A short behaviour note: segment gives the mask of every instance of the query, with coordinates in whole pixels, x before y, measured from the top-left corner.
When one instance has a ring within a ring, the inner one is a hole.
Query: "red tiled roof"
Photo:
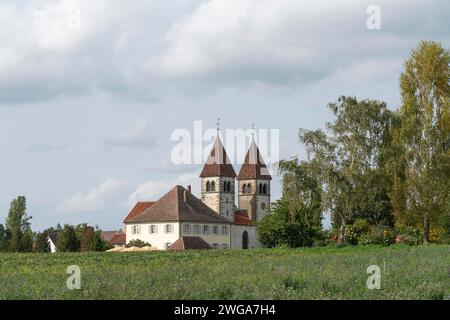
[[[230,177],[235,178],[236,174],[227,155],[226,151],[219,137],[217,137],[204,167],[200,175],[201,178],[208,177]]]
[[[101,236],[103,240],[108,242],[119,232],[114,230],[115,231],[103,231],[101,232]]]
[[[130,212],[124,220],[124,223],[131,221],[137,216],[139,215],[145,210],[152,206],[155,202],[138,202]]]
[[[250,219],[249,218],[247,210],[236,210],[235,213],[234,218],[235,216],[235,224],[238,225],[243,225],[250,226],[254,225],[253,221]]]
[[[127,217],[125,223],[148,222],[181,221],[190,221],[207,222],[226,223],[231,224],[232,222],[218,214],[187,190],[183,186],[176,186],[157,201],[147,208],[132,217]]]
[[[125,245],[126,243],[126,237],[125,233],[116,233],[113,238],[109,241],[110,244],[115,245]]]
[[[182,237],[181,237],[171,245],[171,246],[167,249],[172,251],[189,250],[207,250],[211,249],[211,246],[204,240],[200,237],[196,236],[184,236]]]
[[[266,180],[270,180],[272,179],[266,165],[263,160],[259,150],[254,141],[253,140],[246,155],[245,160],[241,167],[237,180],[251,180],[255,179]]]

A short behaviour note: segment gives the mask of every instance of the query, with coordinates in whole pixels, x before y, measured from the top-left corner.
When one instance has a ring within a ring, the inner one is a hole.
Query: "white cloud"
[[[194,194],[200,190],[200,180],[198,176],[198,172],[189,173],[183,174],[171,180],[151,180],[144,183],[137,187],[135,191],[130,195],[128,199],[128,203],[131,208],[135,203],[141,201],[154,201],[159,199],[163,195],[169,191],[176,185],[181,185],[186,188],[190,184]]]
[[[149,131],[148,121],[144,118],[139,118],[131,128],[125,131],[121,132],[114,136],[105,139],[105,144],[109,146],[118,147],[128,147],[147,148],[145,149],[156,147],[156,141],[152,135]]]
[[[0,29],[0,104],[26,103],[51,99],[56,97],[88,94],[98,91],[105,92],[115,100],[151,103],[159,102],[164,93],[173,89],[189,92],[211,92],[210,88],[236,87],[247,88],[241,84],[257,85],[266,84],[297,89],[299,83],[312,82],[325,78],[340,68],[352,69],[352,64],[376,58],[383,59],[404,58],[420,39],[426,38],[449,43],[448,19],[449,2],[434,0],[399,1],[380,0],[376,3],[381,7],[382,30],[371,31],[366,28],[367,7],[374,3],[370,0],[311,1],[305,0],[178,0],[176,6],[170,7],[159,1],[135,1],[131,3],[119,0],[34,0],[21,5],[0,4],[0,25],[8,27]]]
[[[100,210],[107,202],[107,200],[111,199],[122,187],[124,185],[122,181],[112,178],[107,178],[100,186],[93,188],[87,193],[80,192],[71,197],[60,205],[58,209],[62,211],[73,212],[86,212]]]
[[[353,63],[361,64],[366,60],[375,59],[391,59],[410,50],[418,41],[418,34],[426,35],[431,29],[438,36],[446,20],[445,15],[436,13],[429,1],[419,0],[397,4],[387,0],[378,1],[382,14],[382,30],[372,31],[367,29],[366,22],[368,15],[365,11],[372,1],[342,0],[338,1],[318,0],[312,2],[305,0],[216,0],[204,2],[193,13],[174,25],[166,35],[167,49],[163,54],[150,58],[147,62],[148,70],[157,78],[176,79],[207,78],[210,82],[234,85],[238,82],[261,82],[287,85],[300,82],[312,82],[322,79],[343,67],[349,69]],[[402,26],[412,23],[416,24],[409,29]],[[431,14],[427,14],[433,9],[434,17],[430,21]],[[447,34],[444,39],[449,39]]]

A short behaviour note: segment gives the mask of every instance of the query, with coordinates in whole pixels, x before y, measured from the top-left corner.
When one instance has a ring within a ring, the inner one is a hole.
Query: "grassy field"
[[[0,299],[446,299],[449,295],[450,246],[431,245],[426,247],[393,246],[389,247],[348,247],[340,248],[330,247],[303,249],[218,250],[191,252],[123,253],[72,253],[48,254],[0,254]],[[75,264],[81,267],[81,290],[68,290],[66,286],[66,267]],[[367,273],[365,268],[375,263],[381,267],[381,290],[370,290],[366,288]]]

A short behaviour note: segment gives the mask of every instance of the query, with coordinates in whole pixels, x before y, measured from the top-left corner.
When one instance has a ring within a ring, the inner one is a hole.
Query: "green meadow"
[[[394,245],[389,247],[371,246],[326,247],[295,249],[221,250],[173,252],[121,253],[82,253],[28,254],[22,253],[0,254],[0,299],[448,299],[450,295],[449,287],[450,275],[450,245],[409,246]],[[381,272],[381,289],[368,290],[366,286],[367,278],[371,275],[365,272],[369,265],[379,265]],[[66,283],[69,276],[66,272],[69,265],[79,265],[81,272],[81,289],[68,290]]]

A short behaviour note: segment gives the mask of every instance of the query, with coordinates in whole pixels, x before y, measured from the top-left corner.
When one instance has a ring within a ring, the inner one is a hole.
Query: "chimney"
[[[189,193],[186,189],[183,194],[184,198],[184,202],[187,203],[188,203],[188,193]]]
[[[188,192],[191,193],[191,185],[188,185],[187,188]]]

